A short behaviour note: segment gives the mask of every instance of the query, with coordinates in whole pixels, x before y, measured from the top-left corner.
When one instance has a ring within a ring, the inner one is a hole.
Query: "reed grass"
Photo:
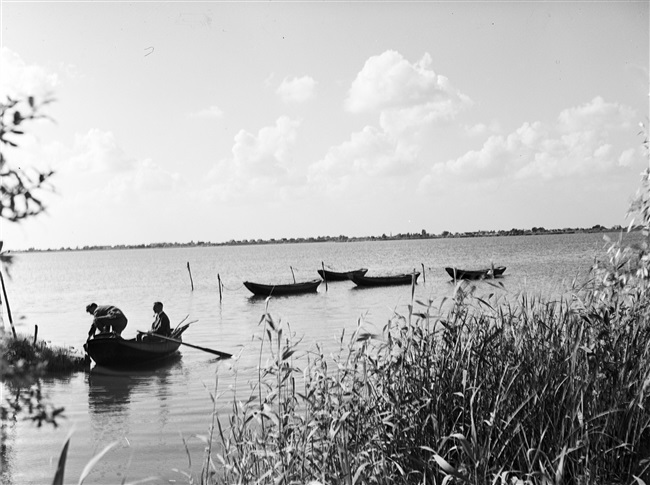
[[[57,346],[51,346],[42,341],[33,342],[33,337],[29,336],[18,336],[18,338],[8,338],[0,339],[0,348],[8,363],[24,366],[37,367],[40,371],[54,373],[86,370],[89,366],[87,359],[83,356],[71,349]]]
[[[207,456],[212,474],[204,474],[202,483],[345,483],[592,484],[645,483],[650,465],[650,417],[647,394],[650,387],[650,314],[646,280],[634,277],[629,256],[624,265],[613,259],[604,274],[597,266],[588,285],[574,288],[569,297],[551,301],[522,294],[507,301],[494,296],[475,298],[469,285],[458,285],[454,298],[435,305],[433,301],[412,301],[406,315],[394,315],[379,334],[367,334],[361,327],[347,340],[342,336],[338,355],[324,355],[322,350],[302,351],[287,328],[266,312],[263,317],[264,335],[260,346],[272,357],[262,365],[254,392],[245,400],[234,399],[227,426],[217,416],[219,444]],[[626,265],[626,279],[615,273]]]

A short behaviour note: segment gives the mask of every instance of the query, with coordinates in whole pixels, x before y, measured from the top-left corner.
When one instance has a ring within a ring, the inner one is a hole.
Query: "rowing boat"
[[[466,270],[450,267],[446,267],[445,270],[452,279],[458,280],[462,279],[471,280],[476,280],[494,278],[502,276],[506,269],[505,265],[496,267],[477,270]]]
[[[97,364],[106,367],[125,367],[160,361],[177,354],[182,341],[182,335],[192,322],[183,325],[179,324],[171,333],[170,338],[151,334],[143,338],[127,340],[112,332],[97,334],[83,345],[88,356]]]
[[[316,279],[311,281],[288,284],[279,284],[273,285],[263,284],[246,281],[242,284],[255,295],[260,296],[280,296],[301,294],[313,292],[317,292],[317,289],[322,280]]]
[[[113,333],[103,333],[95,336],[84,344],[85,351],[96,364],[108,367],[123,367],[136,365],[164,359],[177,353],[181,341],[173,342],[152,337],[141,341],[134,339],[125,339]]]
[[[417,280],[420,274],[419,272],[415,272],[411,273],[408,273],[396,275],[376,276],[368,276],[360,274],[351,274],[350,278],[357,286],[364,287],[386,286],[403,285],[417,283]]]
[[[364,275],[368,270],[365,268],[355,270],[342,272],[333,271],[324,269],[317,270],[322,279],[326,281],[343,281],[351,279],[351,274],[357,274]]]

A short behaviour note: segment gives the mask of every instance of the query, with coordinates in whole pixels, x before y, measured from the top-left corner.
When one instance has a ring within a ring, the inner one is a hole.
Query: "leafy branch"
[[[37,215],[45,211],[45,207],[40,197],[39,193],[44,190],[53,191],[53,187],[49,184],[50,177],[55,173],[51,170],[46,171],[34,170],[29,173],[20,167],[15,168],[10,165],[4,152],[5,147],[18,147],[17,137],[24,134],[23,127],[26,122],[41,119],[51,119],[41,113],[42,106],[50,103],[52,99],[46,99],[40,103],[36,103],[35,98],[31,96],[24,100],[15,99],[8,97],[5,102],[0,103],[0,218],[15,222]]]

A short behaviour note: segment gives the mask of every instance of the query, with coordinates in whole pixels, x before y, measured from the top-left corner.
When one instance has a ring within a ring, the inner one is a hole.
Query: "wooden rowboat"
[[[491,276],[497,277],[502,276],[506,269],[506,267],[504,266],[498,266],[500,267],[495,267],[490,269],[488,275]]]
[[[421,273],[415,272],[413,273],[408,273],[396,275],[380,276],[367,276],[359,274],[351,274],[350,278],[357,286],[364,287],[389,286],[398,285],[407,285],[413,283],[411,282],[417,283],[417,279]]]
[[[311,281],[288,284],[281,284],[273,285],[263,284],[246,281],[242,284],[255,295],[260,296],[277,296],[292,295],[316,292],[321,281],[319,278]]]
[[[497,267],[478,270],[466,270],[450,267],[446,267],[445,270],[452,279],[459,280],[461,279],[472,280],[488,279],[502,276],[506,269],[505,265]]]
[[[322,279],[328,281],[343,281],[351,279],[351,275],[354,274],[366,275],[364,274],[369,270],[365,268],[361,268],[356,270],[341,272],[334,271],[322,269],[317,270]]]
[[[179,340],[174,342],[162,339],[150,338],[140,341],[133,339],[127,340],[113,333],[98,334],[84,344],[85,351],[96,364],[108,367],[127,367],[164,359],[176,354],[181,343]]]

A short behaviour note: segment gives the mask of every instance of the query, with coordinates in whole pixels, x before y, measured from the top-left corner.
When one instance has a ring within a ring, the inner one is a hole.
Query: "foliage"
[[[37,215],[46,210],[40,195],[45,190],[54,190],[49,182],[54,171],[28,170],[10,164],[5,153],[8,147],[18,148],[17,137],[24,135],[24,127],[26,123],[48,118],[42,114],[42,108],[53,100],[47,98],[40,103],[30,96],[25,99],[15,99],[8,96],[5,102],[0,102],[0,218],[10,222],[18,222]],[[2,241],[0,241],[0,262],[4,270],[8,271],[12,261],[12,256],[2,251]]]
[[[4,147],[18,147],[16,137],[24,134],[23,127],[26,122],[46,118],[41,112],[43,106],[52,101],[48,99],[39,104],[30,96],[26,100],[7,98],[6,102],[0,103],[0,145],[3,149],[0,153],[0,218],[13,222],[17,222],[37,215],[44,211],[45,207],[40,199],[39,192],[45,189],[52,189],[48,181],[54,172],[34,170],[31,174],[24,169],[11,167],[4,153]]]
[[[32,97],[21,99],[8,98],[5,102],[0,103],[0,219],[10,222],[20,222],[41,213],[46,209],[39,195],[45,190],[53,190],[49,183],[52,171],[28,170],[10,165],[6,153],[9,147],[18,148],[17,138],[24,134],[23,128],[26,124],[47,117],[41,113],[43,106],[52,101],[48,98],[39,103]],[[43,365],[38,364],[38,358],[48,362],[50,366],[72,361],[66,354],[34,345],[25,340],[12,338],[0,327],[0,387],[5,385],[12,391],[6,402],[0,402],[0,423],[4,424],[18,414],[23,413],[40,425],[44,422],[56,425],[56,418],[62,411],[50,405],[43,399],[37,379],[43,369]],[[0,241],[0,262],[3,270],[7,272],[12,262],[12,256],[1,250],[4,242]],[[0,274],[3,292],[4,302],[0,301],[4,305],[13,328],[4,286],[4,280]]]
[[[36,343],[24,338],[6,338],[0,339],[0,352],[7,363],[3,364],[2,380],[9,393],[7,404],[0,404],[0,421],[5,422],[21,414],[25,414],[26,418],[36,423],[39,427],[44,423],[57,426],[57,418],[62,415],[63,408],[57,407],[47,401],[42,394],[39,381],[35,377],[48,373],[57,373],[81,370],[87,367],[87,363],[84,357],[73,355],[69,349],[54,347],[50,347],[43,343]]]

